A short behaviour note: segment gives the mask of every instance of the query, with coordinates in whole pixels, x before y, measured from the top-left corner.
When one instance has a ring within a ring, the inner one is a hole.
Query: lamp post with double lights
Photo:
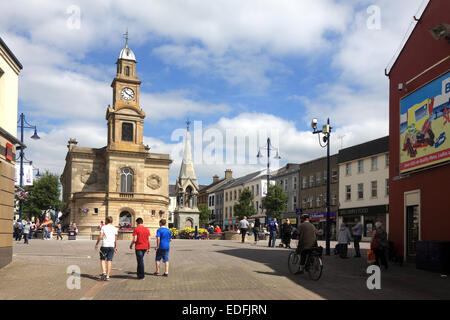
[[[261,149],[266,149],[267,151],[267,180],[266,195],[267,195],[270,183],[270,153],[272,150],[276,150],[276,156],[273,158],[279,160],[282,158],[279,155],[279,149],[272,146],[270,138],[268,136],[267,141],[267,147],[260,147],[258,151],[257,158],[262,158],[263,156],[261,152]]]
[[[327,124],[322,126],[322,130],[318,130],[317,127],[318,119],[312,119],[311,126],[313,130],[313,134],[318,134],[319,138],[319,143],[322,148],[327,148],[327,189],[326,208],[327,212],[326,213],[326,226],[325,230],[326,238],[326,255],[330,255],[330,224],[331,226],[330,219],[330,138],[332,126],[331,128],[330,123],[329,117],[327,120]],[[322,140],[320,138],[320,134],[323,134]],[[322,146],[322,141],[326,144]]]
[[[24,139],[24,129],[34,129],[34,133],[31,137],[31,139],[35,140],[39,140],[40,138],[37,134],[37,130],[36,126],[29,124],[25,119],[25,117],[23,113],[21,113],[19,118],[18,125],[21,131],[21,133],[20,140],[23,145]],[[20,156],[19,154],[20,162],[20,171],[19,184],[20,188],[23,188],[23,169],[24,157],[25,159],[23,148],[20,151]],[[22,201],[20,201],[19,208],[19,219],[22,220]],[[30,164],[32,164],[32,162],[27,160]],[[39,175],[39,170],[38,173]]]

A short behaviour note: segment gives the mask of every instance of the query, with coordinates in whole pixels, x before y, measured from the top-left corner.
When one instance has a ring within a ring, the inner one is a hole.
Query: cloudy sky
[[[115,75],[115,63],[124,43],[123,35],[128,27],[130,47],[138,58],[137,74],[142,82],[140,102],[147,115],[144,131],[145,141],[153,152],[170,153],[174,161],[170,173],[171,182],[177,178],[182,152],[182,139],[186,118],[192,120],[194,156],[197,175],[201,183],[209,183],[214,174],[221,176],[226,168],[231,168],[236,177],[265,167],[266,158],[256,162],[257,150],[269,134],[283,159],[273,166],[306,161],[325,155],[309,125],[314,116],[323,124],[329,116],[333,128],[332,151],[383,136],[388,134],[388,80],[383,73],[413,24],[413,15],[421,14],[428,0],[214,0],[77,1],[15,0],[13,6],[5,0],[1,0],[0,35],[24,66],[19,79],[19,112],[25,113],[27,121],[37,125],[41,141],[30,141],[31,131],[26,134],[26,156],[36,167],[60,174],[64,166],[68,139],[76,138],[80,146],[101,147],[106,144],[106,108],[112,101],[111,82]]]

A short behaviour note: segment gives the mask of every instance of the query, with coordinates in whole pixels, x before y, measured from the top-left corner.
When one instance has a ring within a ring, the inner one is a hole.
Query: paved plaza
[[[381,290],[367,290],[366,280],[369,276],[366,272],[367,265],[364,259],[351,258],[345,260],[333,255],[324,257],[323,277],[317,282],[309,279],[307,275],[290,275],[287,268],[288,249],[278,248],[268,248],[266,241],[256,244],[250,243],[242,244],[236,241],[213,240],[174,240],[170,254],[171,265],[169,277],[153,276],[155,251],[153,250],[145,259],[147,277],[143,280],[136,280],[136,261],[134,251],[129,249],[129,241],[119,241],[119,253],[114,257],[112,277],[109,282],[97,281],[100,271],[98,254],[94,249],[95,241],[85,240],[67,241],[55,241],[32,240],[30,245],[14,242],[14,255],[12,263],[0,270],[0,299],[149,299],[277,300],[342,299],[450,299],[450,279],[435,273],[418,270],[412,265],[402,266],[391,264],[389,271],[382,271]],[[81,289],[68,289],[66,284],[68,277],[67,268],[74,265],[79,266],[81,275]],[[349,249],[349,256],[353,255],[353,250]]]

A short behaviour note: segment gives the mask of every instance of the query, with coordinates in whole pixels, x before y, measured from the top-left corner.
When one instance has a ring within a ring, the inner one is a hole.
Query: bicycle
[[[314,247],[310,249],[304,249],[308,251],[307,252],[305,265],[304,269],[309,275],[310,279],[315,280],[315,281],[319,280],[322,274],[323,267],[323,263],[322,258],[323,247]],[[301,255],[297,253],[296,249],[289,254],[288,261],[288,268],[291,274],[299,274]]]

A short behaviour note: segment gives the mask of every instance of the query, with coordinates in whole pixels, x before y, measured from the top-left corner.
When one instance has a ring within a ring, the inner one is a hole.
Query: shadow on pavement
[[[366,250],[361,250],[362,258],[353,258],[353,249],[349,249],[348,253],[349,259],[342,259],[334,255],[322,257],[324,265],[322,276],[318,281],[310,280],[307,274],[293,275],[289,273],[287,265],[288,256],[291,250],[279,248],[243,248],[218,250],[216,252],[264,264],[275,271],[269,272],[254,270],[255,273],[285,277],[300,286],[317,294],[326,299],[348,300],[369,299],[450,299],[450,279],[442,279],[439,275],[415,269],[412,265],[402,267],[397,264],[390,264],[388,271],[381,269],[381,290],[369,290],[367,286],[367,280],[372,275],[367,273]]]

